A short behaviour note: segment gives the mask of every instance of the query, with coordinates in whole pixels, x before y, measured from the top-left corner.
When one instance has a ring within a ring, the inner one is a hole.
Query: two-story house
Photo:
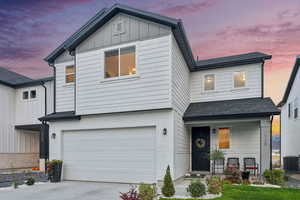
[[[299,133],[300,127],[299,113],[300,99],[300,72],[299,68],[300,64],[300,56],[298,56],[293,69],[284,95],[282,100],[279,105],[281,108],[281,157],[283,158],[289,156],[300,156],[300,148],[299,143],[300,137]]]
[[[271,166],[271,116],[280,113],[270,98],[264,98],[263,86],[264,62],[272,57],[259,52],[200,61],[195,61],[181,20],[171,18],[119,4],[115,4],[110,8],[102,10],[47,57],[45,59],[55,71],[55,101],[54,112],[39,119],[49,123],[49,137],[50,159],[62,159],[64,163],[63,180],[78,180],[135,183],[152,183],[163,179],[166,167],[170,165],[173,178],[177,179],[192,171],[210,171],[212,166],[207,156],[211,150],[220,149],[226,153],[226,158],[235,157],[239,159],[242,169],[244,157],[253,157],[259,165],[260,173]]]
[[[0,170],[27,168],[38,167],[40,163],[42,171],[44,168],[44,162],[48,157],[48,125],[39,121],[38,118],[53,112],[53,77],[34,80],[3,68],[0,68],[0,95],[1,93],[0,104]]]

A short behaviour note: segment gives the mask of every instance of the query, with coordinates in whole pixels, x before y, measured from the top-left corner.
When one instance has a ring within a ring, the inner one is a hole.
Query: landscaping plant
[[[222,192],[223,188],[223,181],[220,177],[216,176],[212,176],[214,177],[207,178],[208,192],[212,194],[220,194]]]
[[[34,185],[35,181],[35,179],[30,177],[30,178],[27,179],[26,184],[27,185],[32,186],[30,185]]]
[[[174,183],[173,183],[170,171],[170,167],[168,165],[165,176],[164,177],[164,181],[162,189],[162,194],[166,197],[170,197],[174,195],[175,193]]]
[[[15,189],[19,188],[18,187],[18,183],[15,181],[12,182],[12,187]]]
[[[143,184],[142,183],[139,187],[139,196],[140,196],[142,200],[153,200],[155,198],[156,194],[156,190],[155,185]]]
[[[275,169],[271,170],[265,170],[263,174],[264,177],[268,183],[276,185],[283,185],[284,183],[284,171],[280,169]]]
[[[215,173],[215,165],[216,161],[220,160],[224,160],[225,156],[225,153],[222,151],[218,149],[214,149],[216,150],[212,150],[209,154],[209,158],[212,162],[213,160],[213,169],[212,171],[214,175]]]
[[[61,181],[61,177],[62,165],[63,161],[61,160],[52,160],[47,163],[47,170],[50,181],[51,182],[59,182]]]
[[[130,192],[124,193],[120,193],[120,198],[123,200],[143,200],[139,195],[137,191],[136,187],[132,186],[129,191]]]
[[[227,168],[224,172],[224,173],[226,176],[225,180],[226,180],[232,183],[233,184],[240,184],[242,182],[241,179],[241,173],[239,169],[235,168]]]
[[[206,194],[205,184],[204,186],[204,184],[199,181],[201,180],[195,180],[197,181],[192,181],[192,182],[187,188],[187,192],[189,192],[192,197],[197,198],[195,197],[200,197]]]

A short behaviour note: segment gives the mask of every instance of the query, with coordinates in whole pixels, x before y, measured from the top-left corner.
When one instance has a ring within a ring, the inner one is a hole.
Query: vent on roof
[[[113,24],[113,34],[115,35],[119,35],[125,33],[124,22],[123,20],[120,20],[118,21]]]

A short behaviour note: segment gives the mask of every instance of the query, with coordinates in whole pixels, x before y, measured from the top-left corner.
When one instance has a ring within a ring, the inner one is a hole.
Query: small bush
[[[242,182],[241,179],[241,174],[240,170],[236,168],[231,168],[233,169],[226,168],[228,169],[225,169],[224,173],[226,176],[225,180],[226,180],[233,184],[240,184]]]
[[[193,181],[187,188],[187,192],[189,192],[192,197],[197,198],[195,197],[200,197],[206,194],[205,187],[205,185],[204,184],[199,181],[201,180],[196,180],[198,181]]]
[[[18,183],[15,181],[12,182],[12,187],[15,189],[19,188],[18,187]]]
[[[230,185],[231,183],[229,180],[225,179],[223,181],[223,185]]]
[[[218,194],[222,192],[223,190],[223,182],[221,178],[216,176],[212,177],[207,179],[208,188],[208,192],[212,194]]]
[[[140,196],[142,200],[153,200],[156,195],[156,190],[154,185],[145,184],[141,184],[139,187],[139,196]]]
[[[165,176],[164,177],[164,181],[162,189],[162,194],[166,197],[171,197],[175,194],[175,190],[174,186],[170,172],[170,168],[168,165]]]
[[[142,200],[139,196],[139,195],[137,191],[136,187],[131,187],[129,191],[130,192],[124,193],[120,193],[120,198],[123,200]]]
[[[276,185],[283,185],[284,183],[284,171],[280,169],[276,169],[272,170],[265,170],[263,174],[264,177],[268,183]]]
[[[35,179],[33,178],[28,178],[26,182],[27,183],[25,184],[30,186],[35,184]]]

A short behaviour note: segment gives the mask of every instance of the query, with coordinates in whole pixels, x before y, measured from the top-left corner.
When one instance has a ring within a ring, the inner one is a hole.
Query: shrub
[[[123,200],[142,200],[139,196],[138,191],[137,193],[136,187],[134,187],[132,186],[129,191],[130,192],[124,193],[120,193],[120,198]]]
[[[284,171],[280,169],[276,169],[272,170],[265,170],[263,174],[264,177],[268,183],[276,185],[282,185],[284,182]]]
[[[239,169],[235,168],[229,168],[225,169],[224,173],[226,176],[225,180],[226,180],[232,183],[233,184],[240,184],[242,182],[241,179],[241,173]]]
[[[154,185],[145,184],[141,184],[139,187],[139,196],[140,196],[142,200],[153,200],[156,195],[156,190]]]
[[[28,178],[26,182],[26,185],[30,185],[28,186],[33,185],[34,185],[35,181],[35,179],[33,178]]]
[[[223,182],[221,178],[216,176],[214,176],[212,177],[207,179],[208,188],[208,192],[212,194],[218,194],[222,192],[223,190]]]
[[[19,188],[18,187],[18,183],[15,181],[12,182],[12,187],[15,189]]]
[[[165,176],[164,177],[164,181],[162,189],[162,194],[166,197],[170,197],[174,195],[175,194],[175,190],[174,186],[170,172],[170,168],[168,165]]]
[[[191,196],[195,198],[200,197],[206,194],[205,187],[205,185],[204,184],[199,181],[201,180],[196,180],[198,181],[193,181],[187,188],[187,193],[188,191],[191,195]]]

